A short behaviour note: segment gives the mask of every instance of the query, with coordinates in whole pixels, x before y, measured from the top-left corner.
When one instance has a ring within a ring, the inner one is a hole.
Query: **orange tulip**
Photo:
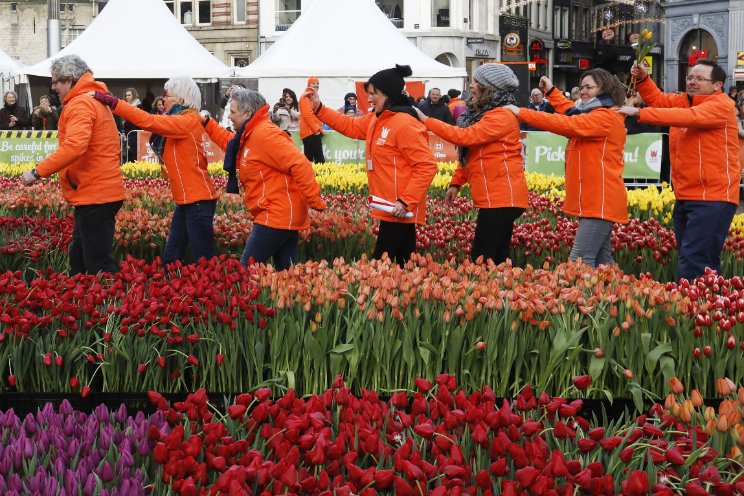
[[[688,407],[684,405],[679,408],[679,415],[678,417],[680,421],[684,423],[688,423],[691,422],[692,418],[692,411],[690,408],[686,408]]]
[[[715,419],[716,417],[715,410],[714,408],[709,406],[704,411],[703,416],[706,421],[710,421]]]
[[[716,427],[717,430],[722,433],[727,432],[728,432],[729,428],[729,424],[728,419],[725,415],[721,415],[718,420]]]
[[[669,410],[671,411],[676,403],[676,401],[673,395],[669,393],[666,397],[664,405],[665,409]]]
[[[716,421],[715,420],[711,418],[706,423],[704,428],[704,432],[710,436],[711,435],[712,435],[716,425]]]
[[[717,391],[723,396],[727,396],[733,394],[736,389],[736,385],[728,378],[720,378],[716,380],[717,387]]]
[[[703,406],[703,400],[702,396],[698,390],[697,389],[693,389],[691,393],[691,400],[693,405],[697,408]]]
[[[676,395],[681,394],[684,392],[684,387],[680,380],[679,380],[676,376],[671,378],[669,382],[672,393]]]

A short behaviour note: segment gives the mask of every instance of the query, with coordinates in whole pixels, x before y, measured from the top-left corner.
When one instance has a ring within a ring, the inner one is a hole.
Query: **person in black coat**
[[[0,111],[0,129],[5,130],[24,130],[29,128],[31,124],[28,110],[18,104],[18,98],[16,93],[12,91],[7,91],[4,96],[4,107]]]
[[[428,98],[424,102],[420,104],[419,109],[427,116],[444,122],[451,125],[455,124],[451,111],[442,99],[441,89],[437,88],[432,88],[429,92]]]

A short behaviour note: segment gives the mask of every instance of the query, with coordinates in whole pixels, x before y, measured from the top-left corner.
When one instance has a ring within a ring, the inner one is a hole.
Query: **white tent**
[[[22,78],[25,82],[25,77],[20,75],[22,72],[23,65],[9,56],[4,51],[0,50],[0,92],[4,94],[7,91],[14,90],[16,85],[21,82]]]
[[[178,21],[162,0],[110,0],[98,16],[79,37],[53,57],[22,69],[25,74],[49,77],[52,60],[62,56],[74,54],[80,56],[91,68],[98,79],[165,79],[178,76],[189,76],[195,78],[215,78],[229,76],[232,71],[201,45]]]
[[[315,0],[284,34],[263,54],[248,66],[236,70],[237,76],[258,79],[259,89],[271,103],[281,95],[283,87],[291,88],[298,93],[304,90],[308,76],[315,75],[320,79],[320,92],[328,105],[341,106],[346,91],[354,91],[354,81],[366,81],[374,72],[401,64],[410,65],[413,72],[412,80],[424,81],[427,87],[438,86],[445,92],[450,88],[462,88],[466,72],[464,68],[453,68],[440,63],[420,50],[400,32],[371,0]]]

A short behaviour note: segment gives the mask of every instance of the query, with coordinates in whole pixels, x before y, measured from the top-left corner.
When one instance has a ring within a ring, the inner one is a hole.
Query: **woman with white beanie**
[[[520,82],[507,65],[493,63],[482,65],[476,69],[470,84],[471,95],[466,110],[459,116],[456,127],[428,117],[419,111],[419,117],[431,132],[459,146],[459,162],[445,196],[446,203],[452,205],[461,187],[466,184],[470,184],[470,193],[478,212],[475,234],[471,249],[471,259],[475,261],[482,257],[483,262],[490,259],[497,264],[505,261],[509,256],[510,243],[515,221],[528,208],[528,191],[523,166],[522,149],[518,119],[503,106],[516,103],[516,92]]]

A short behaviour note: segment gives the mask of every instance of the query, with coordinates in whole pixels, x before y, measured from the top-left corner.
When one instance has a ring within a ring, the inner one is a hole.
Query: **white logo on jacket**
[[[391,130],[390,128],[387,128],[383,126],[382,129],[380,136],[376,142],[376,144],[381,146],[385,144],[387,138]]]

